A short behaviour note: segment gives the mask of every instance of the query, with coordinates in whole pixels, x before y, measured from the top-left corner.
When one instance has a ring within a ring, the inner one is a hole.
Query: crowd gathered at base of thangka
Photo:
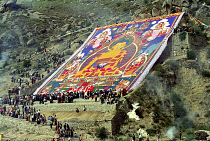
[[[51,104],[57,100],[58,103],[73,103],[74,99],[78,98],[87,99],[91,99],[97,102],[99,97],[101,104],[105,103],[105,100],[107,100],[107,104],[113,104],[118,102],[120,97],[121,97],[122,93],[117,93],[110,90],[104,90],[106,91],[100,90],[102,91],[96,92],[88,91],[87,93],[81,92],[83,91],[73,92],[68,92],[64,94],[63,93],[49,94],[41,94],[25,96],[16,96],[8,98],[0,98],[0,104],[1,115],[5,116],[8,115],[14,118],[22,119],[44,125],[49,124],[52,129],[53,124],[54,125],[59,137],[73,137],[71,136],[77,137],[76,133],[72,133],[69,128],[69,127],[66,123],[63,130],[61,122],[58,122],[54,113],[53,116],[47,118],[44,114],[42,115],[40,110],[36,110],[34,106],[34,101],[40,101],[37,103],[43,104],[49,100]],[[8,104],[12,106],[8,108],[3,104]],[[84,106],[82,111],[86,111],[86,107]],[[75,109],[78,114],[79,110],[77,107],[76,109]]]
[[[50,101],[50,103],[52,103],[56,101],[59,103],[73,103],[73,102],[75,98],[90,99],[95,99],[95,101],[98,101],[98,98],[101,102],[101,104],[107,102],[107,104],[113,104],[117,102],[122,95],[126,95],[126,91],[121,91],[118,93],[111,90],[101,90],[97,92],[87,91],[86,93],[82,91],[72,92],[61,93],[45,94],[28,95],[24,96],[17,96],[15,93],[15,96],[9,96],[9,98],[1,98],[0,96],[0,103],[1,105],[5,104],[14,105],[25,105],[23,106],[29,105],[33,105],[35,101],[39,101],[40,104],[44,104],[45,102]]]

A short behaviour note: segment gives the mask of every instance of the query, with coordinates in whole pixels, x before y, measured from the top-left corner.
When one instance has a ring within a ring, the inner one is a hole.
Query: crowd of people
[[[71,129],[67,123],[65,123],[62,127],[62,123],[58,121],[55,114],[52,115],[47,118],[43,113],[42,115],[39,109],[37,111],[35,107],[34,108],[34,103],[36,100],[38,104],[43,104],[48,101],[51,103],[55,102],[60,103],[73,103],[75,98],[90,99],[91,99],[95,101],[95,102],[100,101],[103,105],[107,100],[107,104],[112,104],[117,103],[122,94],[123,93],[117,93],[111,90],[101,90],[94,92],[90,91],[86,92],[81,91],[73,92],[60,93],[46,94],[28,95],[24,96],[14,95],[9,98],[0,98],[0,102],[1,106],[0,105],[1,113],[4,117],[5,116],[7,115],[11,117],[20,119],[24,119],[31,122],[36,122],[36,123],[44,126],[45,125],[49,125],[51,129],[55,130],[58,136],[57,140],[60,140],[60,138],[68,138],[68,140],[70,140],[74,137],[82,140],[82,135],[78,136],[71,126]],[[86,107],[84,106],[82,110],[86,112]],[[80,109],[76,108],[76,112],[78,113]],[[8,104],[12,107],[6,107],[6,104]]]
[[[62,127],[62,124],[59,120],[58,122],[56,116],[53,112],[53,116],[49,116],[48,118],[43,114],[41,114],[41,111],[36,109],[30,101],[30,96],[25,96],[27,97],[21,97],[21,101],[17,101],[19,100],[10,103],[6,103],[0,106],[1,111],[1,115],[5,116],[9,116],[15,118],[21,119],[25,119],[26,121],[35,122],[39,125],[39,124],[44,126],[45,125],[49,125],[51,129],[55,130],[57,135],[57,140],[59,141],[61,137],[65,138],[69,138],[67,139],[70,140],[74,137],[75,138],[81,138],[81,134],[80,136],[77,136],[76,132],[74,130],[72,126],[70,130],[70,128],[68,124],[66,122]],[[12,106],[7,108],[5,104],[9,104]],[[85,105],[83,109],[85,111],[86,110]],[[55,128],[53,128],[53,126],[54,124]],[[36,97],[37,98],[40,96]],[[84,109],[85,107],[85,110]]]
[[[102,90],[94,92],[92,91],[83,92],[85,91],[70,92],[60,93],[44,94],[28,95],[20,96],[16,94],[10,97],[10,96],[7,98],[0,98],[0,103],[1,105],[5,104],[14,105],[33,105],[35,101],[39,101],[40,104],[44,104],[45,102],[50,101],[50,103],[52,103],[56,101],[59,103],[73,103],[74,99],[76,98],[89,99],[93,99],[96,101],[101,101],[101,104],[105,104],[103,103],[107,102],[107,104],[113,104],[117,102],[122,95],[126,95],[121,92],[118,93],[111,90]]]
[[[19,77],[19,75],[16,76],[17,72],[19,74],[20,73],[18,69],[17,71],[13,71],[12,75],[13,73],[13,75],[10,79],[11,82],[14,83],[18,83],[19,85],[19,87],[10,89],[9,87],[8,93],[14,93],[18,94],[20,89],[23,89],[25,86],[26,84],[27,86],[31,83],[32,84],[34,84],[38,81],[36,80],[40,80],[44,78],[44,75],[39,73],[38,71],[35,72],[31,74],[28,74],[30,73],[26,71],[22,72],[22,73]],[[31,82],[28,81],[30,80]]]

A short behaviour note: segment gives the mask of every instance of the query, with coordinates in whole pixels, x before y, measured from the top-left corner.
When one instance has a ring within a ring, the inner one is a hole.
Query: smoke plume
[[[176,137],[175,136],[178,132],[175,126],[172,127],[171,127],[167,130],[166,134],[169,139],[172,140]]]

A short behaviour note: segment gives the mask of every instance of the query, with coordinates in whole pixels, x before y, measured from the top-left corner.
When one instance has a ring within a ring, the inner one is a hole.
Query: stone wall
[[[112,135],[116,135],[120,130],[120,128],[123,122],[127,117],[128,107],[126,107],[126,103],[125,105],[124,103],[125,107],[121,105],[123,105],[122,102],[119,102],[116,106],[118,110],[117,111],[117,112],[113,118],[112,119],[111,124],[112,128],[111,126],[112,130]]]
[[[90,99],[88,100],[80,99],[76,99],[74,103],[58,103],[56,102],[58,101],[54,100],[55,103],[49,103],[49,100],[47,103],[43,104],[36,104],[36,106],[35,106],[37,110],[40,109],[40,111],[76,111],[76,107],[77,108],[81,111],[85,105],[86,109],[86,111],[97,111],[104,112],[115,111],[116,104],[111,104],[113,105],[107,104],[102,104],[102,106],[100,102],[94,102],[94,101]]]
[[[179,37],[181,36],[179,35],[183,33],[181,32],[177,32],[179,33],[174,33],[172,37],[172,50],[171,55],[174,56],[181,56],[186,55],[187,48],[188,49],[190,49],[189,38],[188,34],[190,33],[186,32],[186,36],[184,40],[181,40]]]

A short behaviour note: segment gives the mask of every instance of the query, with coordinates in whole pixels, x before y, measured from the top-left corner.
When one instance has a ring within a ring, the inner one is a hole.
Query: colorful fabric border
[[[112,89],[118,91],[125,89],[136,89],[144,79],[167,45],[167,41],[177,26],[184,13],[176,13],[174,14],[136,21],[96,28],[80,48],[57,70],[34,92],[34,94],[41,93],[52,93],[72,91],[85,91],[91,90],[91,91]]]
[[[208,30],[210,27],[197,19],[198,18],[193,17],[190,13],[187,13],[190,20],[195,24],[203,25],[206,30]]]

